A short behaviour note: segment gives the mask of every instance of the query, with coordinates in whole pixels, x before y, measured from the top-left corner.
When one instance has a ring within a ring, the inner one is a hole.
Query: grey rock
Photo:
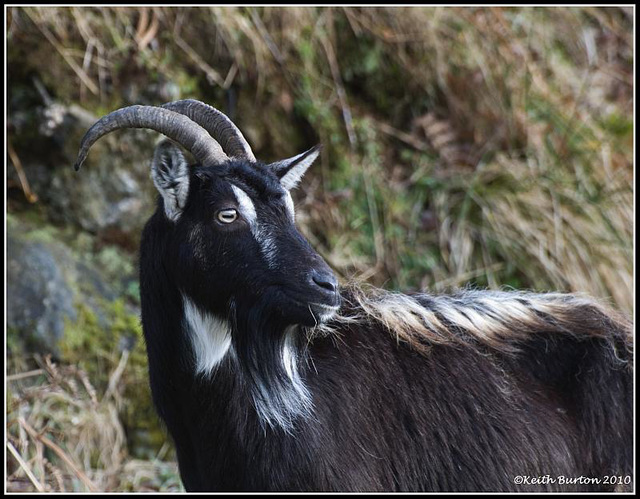
[[[17,150],[22,159],[25,172],[33,190],[47,209],[48,218],[57,223],[71,224],[95,234],[116,230],[120,233],[136,238],[155,207],[156,194],[149,176],[150,164],[158,134],[144,130],[124,130],[115,132],[104,137],[93,146],[82,170],[76,173],[73,168],[81,138],[87,130],[97,119],[77,106],[64,107],[56,102],[32,114],[32,126],[16,127],[17,141],[23,148]],[[20,129],[23,134],[37,132],[32,145],[25,149],[24,140],[20,141]],[[16,183],[15,174],[10,170],[9,179]]]
[[[40,242],[28,242],[15,237],[10,232],[7,236],[7,323],[9,334],[19,335],[18,341],[29,351],[38,351],[57,352],[57,342],[63,335],[65,318],[74,321],[77,316],[73,301],[74,294],[68,282],[75,269],[67,249],[55,243],[47,244]]]
[[[109,327],[103,306],[120,296],[99,269],[84,261],[62,242],[54,240],[51,236],[44,237],[15,221],[7,226],[7,331],[12,340],[10,344],[15,345],[25,352],[52,353],[59,356],[58,343],[63,336],[66,322],[75,322],[78,318],[77,306],[81,304],[89,307],[103,327]]]

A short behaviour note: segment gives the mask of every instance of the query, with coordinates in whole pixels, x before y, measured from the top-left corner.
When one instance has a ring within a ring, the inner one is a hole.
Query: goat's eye
[[[229,224],[235,221],[238,217],[237,210],[233,209],[224,209],[217,212],[217,217],[218,221],[225,224]]]

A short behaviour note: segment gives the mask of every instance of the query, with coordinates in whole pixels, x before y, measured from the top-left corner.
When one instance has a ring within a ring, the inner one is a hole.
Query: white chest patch
[[[211,374],[227,353],[231,345],[231,329],[228,322],[200,309],[187,297],[183,295],[184,313],[184,326],[190,337],[195,358],[195,365],[196,373],[207,375]]]

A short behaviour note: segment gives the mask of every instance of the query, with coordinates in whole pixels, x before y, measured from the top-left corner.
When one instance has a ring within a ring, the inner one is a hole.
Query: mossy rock
[[[98,244],[90,235],[67,228],[60,228],[47,223],[34,212],[17,215],[7,214],[7,324],[10,343],[17,352],[52,354],[59,358],[61,353],[57,345],[65,332],[65,321],[78,321],[78,310],[77,303],[81,302],[92,310],[100,320],[102,326],[107,325],[102,303],[110,302],[121,296],[127,298],[131,305],[137,305],[135,255],[126,254],[117,248],[106,246],[94,252]]]

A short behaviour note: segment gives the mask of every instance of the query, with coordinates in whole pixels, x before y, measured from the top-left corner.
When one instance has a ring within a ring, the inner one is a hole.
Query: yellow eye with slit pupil
[[[237,210],[233,209],[226,209],[220,210],[217,214],[217,218],[219,222],[227,224],[234,222],[238,217]]]

